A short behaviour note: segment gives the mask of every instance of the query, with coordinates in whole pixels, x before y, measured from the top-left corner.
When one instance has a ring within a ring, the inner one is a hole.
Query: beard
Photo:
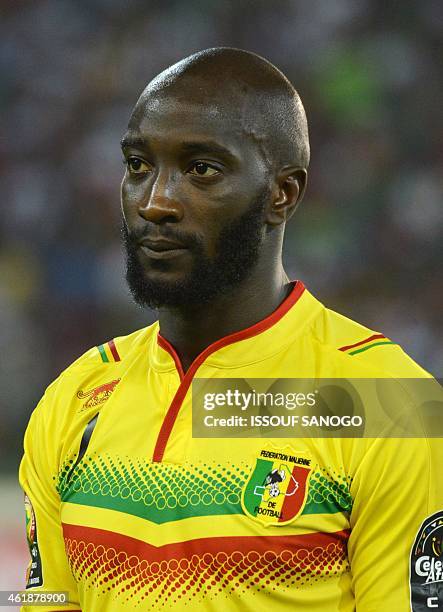
[[[137,244],[141,237],[149,235],[146,228],[140,236],[129,232],[126,223],[122,221],[122,236],[126,254],[126,280],[134,300],[139,306],[156,309],[160,307],[194,307],[202,304],[206,304],[218,296],[242,283],[257,263],[264,234],[264,212],[271,192],[267,188],[262,190],[243,215],[229,224],[221,231],[216,243],[215,254],[212,258],[206,254],[203,240],[198,236],[183,235],[181,231],[172,225],[165,226],[162,236],[181,242],[193,253],[193,265],[191,271],[181,279],[172,281],[160,280],[150,277],[150,273],[141,265],[137,252]],[[156,265],[159,270],[164,262],[156,261]]]

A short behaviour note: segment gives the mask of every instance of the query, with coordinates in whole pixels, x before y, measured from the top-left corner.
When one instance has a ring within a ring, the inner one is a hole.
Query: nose
[[[139,206],[139,213],[146,221],[150,221],[156,224],[161,224],[167,222],[177,222],[181,220],[183,216],[183,207],[175,197],[175,190],[172,177],[165,173],[159,172],[156,177],[149,191],[143,199]]]

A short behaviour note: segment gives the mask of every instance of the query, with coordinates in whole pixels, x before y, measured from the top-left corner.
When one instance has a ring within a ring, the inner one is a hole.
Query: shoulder
[[[156,341],[158,329],[158,322],[127,335],[111,339],[89,349],[62,372],[47,388],[35,412],[40,414],[49,426],[49,422],[56,422],[59,427],[68,421],[74,415],[81,415],[83,406],[92,408],[94,404],[93,399],[99,396],[104,397],[111,392],[134,361],[141,355],[149,355],[147,348],[152,341]]]
[[[354,372],[361,370],[363,377],[365,371],[376,373],[381,377],[406,378],[419,378],[431,376],[405,352],[395,339],[388,336],[381,331],[369,328],[349,318],[322,305],[313,322],[312,330],[316,339],[335,361],[341,364],[344,369]]]
[[[48,387],[39,403],[32,413],[24,437],[24,448],[25,452],[20,469],[20,480],[22,484],[31,478],[33,473],[32,465],[37,461],[47,475],[55,478],[64,463],[66,456],[71,455],[77,448],[82,434],[89,421],[103,409],[126,373],[130,373],[132,364],[138,358],[147,356],[149,343],[157,339],[158,324],[149,326],[126,336],[114,338],[88,350],[60,374]]]
[[[145,349],[148,343],[157,336],[158,328],[158,321],[153,324],[127,335],[110,339],[89,349],[60,374],[61,377],[81,375],[91,370],[102,369],[112,364],[119,364],[123,365],[141,351]]]

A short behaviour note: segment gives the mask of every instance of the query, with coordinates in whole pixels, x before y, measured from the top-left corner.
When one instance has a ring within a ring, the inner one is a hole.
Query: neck
[[[250,326],[261,320],[273,312],[289,294],[292,287],[281,264],[278,270],[268,275],[264,275],[258,270],[240,285],[233,288],[216,297],[211,303],[184,309],[179,308],[159,310],[159,319],[161,335],[173,345],[181,361],[184,370],[186,371],[197,356],[208,346],[223,337]]]

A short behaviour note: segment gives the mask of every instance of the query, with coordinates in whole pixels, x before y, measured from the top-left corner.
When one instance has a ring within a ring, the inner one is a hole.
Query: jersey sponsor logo
[[[411,607],[414,612],[422,612],[432,609],[443,609],[443,511],[439,511],[426,519],[422,524],[417,534],[411,551],[410,562],[410,577]]]
[[[274,525],[285,525],[295,520],[301,513],[306,502],[309,480],[312,470],[312,460],[307,453],[293,451],[289,446],[279,451],[270,446],[266,446],[261,448],[256,456],[248,479],[242,491],[241,503],[245,514],[267,526]]]
[[[92,407],[102,404],[108,400],[115,389],[121,378],[119,378],[107,383],[105,383],[88,391],[80,390],[77,394],[77,399],[83,399],[87,398],[78,412],[81,412]]]
[[[25,494],[24,499],[26,518],[26,530],[28,545],[31,557],[31,559],[26,572],[26,588],[38,587],[43,585],[43,579],[41,559],[37,539],[37,528],[35,514],[32,504],[28,496]]]

